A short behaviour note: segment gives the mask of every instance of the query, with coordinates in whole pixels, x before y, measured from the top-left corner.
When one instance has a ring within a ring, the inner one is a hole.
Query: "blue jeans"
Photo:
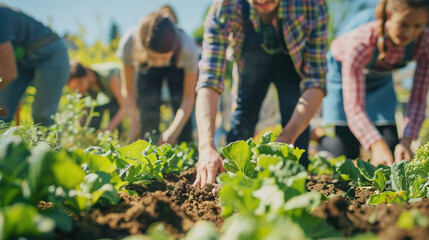
[[[351,131],[348,126],[335,126],[335,137],[323,136],[320,140],[320,147],[324,150],[326,150],[337,156],[345,155],[347,158],[354,159],[358,158],[360,155],[360,143]],[[383,126],[376,126],[377,130],[380,132],[387,144],[390,148],[393,155],[396,146],[399,142],[396,125],[385,125]]]
[[[69,64],[69,60],[66,48],[62,40],[58,40],[50,44],[41,47],[32,54],[17,63],[18,77],[0,92],[0,106],[6,107],[8,111],[8,115],[4,117],[0,117],[0,120],[7,122],[12,121],[19,102],[27,87],[31,84],[36,88],[36,93],[34,99],[32,113],[34,123],[44,126],[53,124],[55,122],[51,118],[57,111],[59,101],[62,94],[62,90],[68,79],[70,69]]]

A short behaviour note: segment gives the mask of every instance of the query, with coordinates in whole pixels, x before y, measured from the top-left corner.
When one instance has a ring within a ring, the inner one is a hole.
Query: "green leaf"
[[[140,195],[135,191],[127,189],[121,189],[121,191],[127,193],[129,196],[134,197],[139,197]]]
[[[338,232],[329,224],[323,219],[310,214],[303,209],[295,209],[284,212],[285,214],[291,218],[295,223],[299,224],[306,236],[311,239],[316,239],[332,237],[341,237],[341,234]]]
[[[378,191],[382,192],[384,189],[386,185],[386,178],[383,172],[383,169],[379,169],[375,171],[373,182],[374,186]]]
[[[401,204],[408,201],[408,197],[404,191],[397,192],[389,191],[371,195],[368,199],[367,204],[372,205],[377,205],[383,203],[394,203]]]
[[[374,175],[376,170],[376,167],[372,165],[372,164],[361,159],[359,159],[358,158],[357,163],[358,168],[362,174],[368,181],[372,181],[374,179]]]
[[[389,166],[383,165],[381,164],[376,167],[378,169],[376,170],[381,169],[382,169],[383,174],[388,182],[390,180],[391,172],[391,167]]]
[[[252,148],[252,152],[258,156],[263,154],[270,155],[274,155],[282,157],[285,160],[292,160],[298,163],[300,157],[305,150],[302,150],[298,148],[291,148],[288,144],[284,143],[276,142],[273,142],[269,143],[261,143],[256,146],[257,147]]]
[[[334,174],[334,166],[325,158],[317,155],[316,158],[310,158],[311,163],[310,164],[308,169],[311,174],[316,175],[320,175],[327,174],[329,175]]]
[[[272,132],[266,132],[266,134],[265,132],[261,138],[261,143],[267,143],[274,142],[277,138],[276,134],[275,134]]]
[[[0,240],[5,240],[6,238],[5,219],[5,215],[4,217],[3,211],[0,211]]]
[[[207,221],[198,221],[188,232],[185,237],[184,240],[197,240],[201,239],[208,240],[215,240],[219,239],[220,235],[216,227],[213,222]]]
[[[414,198],[425,197],[425,194],[422,194],[422,196],[420,196],[420,188],[422,184],[423,179],[419,178],[414,178],[408,179],[409,192],[410,198]]]
[[[142,155],[144,150],[151,145],[147,142],[143,140],[139,140],[127,146],[118,149],[118,153],[119,153],[127,158],[133,159],[136,160],[138,159],[140,155]]]
[[[108,157],[104,156],[96,155],[87,155],[89,168],[90,172],[94,173],[95,172],[99,171],[103,172],[110,173],[114,172],[116,169],[116,163],[111,161]]]
[[[54,211],[48,213],[46,216],[54,220],[56,227],[57,228],[66,233],[71,233],[73,229],[73,222],[72,218],[65,213],[58,210],[54,210]]]
[[[349,159],[346,159],[343,164],[338,167],[337,167],[336,171],[338,175],[337,176],[341,179],[345,181],[355,181],[357,182],[361,176],[361,175],[358,169],[354,166],[353,162]]]
[[[256,144],[253,138],[249,138],[246,142],[249,146],[251,148],[255,147],[256,145]]]
[[[253,196],[259,199],[260,200],[259,205],[257,209],[255,209],[255,214],[258,215],[262,215],[266,214],[270,212],[276,213],[283,205],[285,201],[284,197],[284,193],[274,184],[270,185],[267,185],[263,186],[259,189],[253,192]]]
[[[222,228],[223,236],[219,239],[224,240],[250,240],[263,239],[258,237],[257,232],[261,231],[262,225],[257,217],[253,215],[239,214],[234,215],[234,216],[227,218]]]
[[[260,154],[258,158],[258,160],[257,165],[261,167],[263,169],[268,169],[270,165],[271,166],[275,166],[276,165],[283,160],[282,157],[274,155],[262,154]]]
[[[10,178],[10,181],[14,181],[17,178],[27,178],[28,172],[28,165],[27,158],[30,154],[30,153],[26,145],[18,138],[10,138],[6,140],[8,141],[3,141],[0,145],[0,172],[2,172],[4,178]]]
[[[258,169],[259,169],[258,176],[259,179],[263,179],[271,176],[270,166],[275,166],[282,162],[283,160],[280,156],[270,155],[264,154],[260,154],[262,155],[259,155],[257,163]]]
[[[260,217],[252,215],[237,214],[227,219],[223,225],[221,240],[248,240],[271,239],[293,240],[296,239],[305,240],[309,239],[304,233],[302,228],[296,223],[292,221],[288,216],[278,215],[271,218]]]
[[[269,170],[273,173],[272,174],[280,188],[284,191],[286,201],[293,197],[307,192],[306,186],[307,172],[305,168],[300,164],[298,164],[293,161],[286,161],[279,164]]]
[[[400,228],[407,230],[410,230],[415,227],[427,228],[429,224],[429,220],[428,217],[421,213],[419,210],[415,209],[410,209],[412,210],[402,212],[399,216],[396,225],[399,229]]]
[[[49,153],[53,158],[52,166],[46,165],[44,167],[50,168],[52,174],[55,180],[55,185],[64,187],[70,189],[76,186],[82,182],[84,178],[85,174],[80,166],[73,162],[73,160],[69,158],[66,151],[62,151],[58,153]]]
[[[32,155],[29,158],[29,178],[31,193],[31,200],[37,202],[46,194],[47,189],[50,185],[61,186],[70,189],[78,185],[83,181],[85,174],[79,165],[73,162],[69,157],[66,151],[62,150],[59,152],[51,152],[49,147],[45,144],[43,144],[33,149]]]
[[[110,175],[101,171],[96,173],[91,173],[86,176],[84,182],[80,184],[80,189],[71,190],[68,195],[67,202],[69,205],[80,211],[87,210],[95,204],[97,203],[100,198],[106,199],[112,204],[116,204],[119,202],[120,198],[112,184],[110,184]]]
[[[2,210],[4,221],[4,229],[3,235],[4,239],[10,239],[13,237],[26,236],[24,235],[35,236],[52,232],[55,227],[55,222],[50,218],[39,214],[37,208],[33,206],[23,203],[18,203],[11,206],[7,207]]]
[[[222,207],[222,216],[225,217],[230,216],[234,210],[238,210],[241,214],[253,214],[255,209],[259,206],[260,200],[254,196],[253,197],[253,192],[260,188],[261,182],[258,180],[246,178],[240,171],[235,174],[229,173],[223,173],[218,176],[218,182],[222,184],[222,188],[219,192],[219,196]]]
[[[294,197],[287,201],[284,207],[285,210],[299,209],[301,208],[305,209],[309,212],[312,213],[323,201],[327,200],[327,197],[321,193],[313,191],[306,193]]]
[[[408,191],[408,185],[406,171],[409,162],[405,160],[402,160],[402,161],[398,163],[394,163],[391,167],[391,173],[392,189],[396,191]]]
[[[244,141],[238,141],[230,144],[227,147],[223,148],[223,153],[227,160],[224,161],[224,166],[225,170],[229,171],[234,173],[238,171],[249,177],[253,177],[256,165],[256,163],[252,161],[252,153],[248,144]]]

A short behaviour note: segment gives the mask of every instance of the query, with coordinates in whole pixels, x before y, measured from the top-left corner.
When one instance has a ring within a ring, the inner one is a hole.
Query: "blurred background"
[[[94,0],[86,1],[82,0],[66,1],[44,0],[3,0],[2,2],[22,10],[50,27],[64,38],[69,48],[70,58],[77,59],[84,64],[89,65],[104,62],[120,62],[115,55],[120,37],[130,28],[138,24],[142,17],[151,12],[158,10],[162,5],[169,4],[174,10],[178,18],[178,26],[190,36],[194,38],[197,43],[201,43],[203,32],[203,19],[210,5],[211,0],[165,0],[161,1],[141,0],[126,0],[122,1],[110,0]],[[377,0],[327,0],[329,12],[328,38],[330,42],[345,22],[361,10],[375,7],[378,2]],[[272,85],[267,95],[260,113],[260,120],[256,130],[256,138],[269,129],[277,133],[281,132],[280,117],[278,109],[277,93]],[[231,84],[231,62],[228,67],[225,85],[226,87],[219,104],[219,113],[217,119],[217,128],[216,141],[220,146],[225,144],[225,134],[229,129],[229,118],[231,106],[231,95],[230,88]],[[395,74],[395,79],[399,102],[397,118],[399,131],[401,133],[403,115],[407,104],[413,76],[414,64],[410,64],[407,68]],[[25,121],[31,121],[31,100],[32,92],[31,87],[23,100],[19,118]],[[160,130],[165,129],[171,121],[173,113],[167,103],[161,107],[162,120]],[[429,135],[429,122],[425,121],[421,133],[421,139],[426,143]],[[323,125],[319,115],[312,120],[312,125]],[[164,89],[163,99],[167,102],[169,97],[168,89]]]

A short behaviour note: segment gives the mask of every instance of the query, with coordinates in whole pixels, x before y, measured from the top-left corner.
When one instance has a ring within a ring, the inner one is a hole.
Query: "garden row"
[[[46,144],[40,143],[31,148],[18,136],[19,128],[15,127],[4,132],[0,139],[0,231],[0,239],[12,239],[23,236],[33,239],[95,239],[99,238],[122,239],[146,238],[153,239],[277,239],[363,238],[418,239],[428,234],[429,214],[427,197],[429,164],[429,150],[427,145],[418,149],[414,161],[395,163],[392,167],[382,166],[376,167],[363,160],[352,161],[342,158],[328,160],[320,157],[313,159],[308,171],[297,162],[304,151],[275,141],[276,135],[267,132],[257,144],[253,139],[232,143],[223,149],[225,173],[218,176],[218,182],[223,186],[209,184],[201,189],[192,187],[196,172],[194,166],[197,156],[193,149],[183,144],[173,147],[167,144],[158,147],[140,140],[128,146],[117,148],[110,143],[106,148],[93,147],[82,150],[53,149]]]

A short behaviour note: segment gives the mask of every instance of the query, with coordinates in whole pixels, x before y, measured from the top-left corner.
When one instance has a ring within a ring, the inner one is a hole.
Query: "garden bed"
[[[224,219],[220,216],[221,210],[217,196],[213,193],[214,185],[208,185],[202,189],[191,187],[196,175],[196,169],[192,168],[183,172],[178,176],[173,174],[169,174],[164,178],[163,182],[153,181],[153,183],[146,186],[134,185],[126,187],[137,192],[142,197],[131,197],[125,193],[120,193],[121,200],[119,204],[105,209],[99,209],[83,213],[74,217],[74,230],[72,234],[66,235],[59,233],[57,239],[88,239],[109,238],[116,239],[130,235],[137,234],[145,234],[151,224],[156,222],[162,224],[170,235],[177,239],[184,237],[187,231],[192,228],[195,223],[204,220],[211,221],[220,229]]]
[[[99,209],[83,213],[74,217],[74,230],[72,234],[65,234],[57,232],[57,239],[93,239],[104,238],[119,239],[129,235],[144,234],[154,222],[160,223],[173,238],[178,239],[185,237],[186,232],[193,227],[197,221],[205,220],[213,222],[217,228],[221,229],[224,220],[221,216],[221,208],[217,197],[213,190],[213,185],[209,185],[202,189],[192,187],[196,172],[195,168],[190,168],[179,176],[172,174],[167,175],[161,183],[156,181],[146,186],[135,185],[126,187],[139,193],[140,197],[130,197],[127,193],[120,194],[121,200],[119,204],[105,209]],[[402,205],[392,204],[383,204],[372,206],[365,204],[369,197],[375,191],[370,188],[353,188],[349,182],[339,181],[329,175],[309,176],[306,184],[309,191],[317,191],[327,196],[338,195],[323,203],[312,213],[324,219],[347,237],[360,233],[371,232],[376,234],[382,239],[423,239],[429,235],[429,228],[415,227],[408,230],[397,227],[396,224],[401,213],[414,209],[429,217],[429,203],[427,199],[414,203],[406,203]],[[340,196],[347,193],[349,197]]]

